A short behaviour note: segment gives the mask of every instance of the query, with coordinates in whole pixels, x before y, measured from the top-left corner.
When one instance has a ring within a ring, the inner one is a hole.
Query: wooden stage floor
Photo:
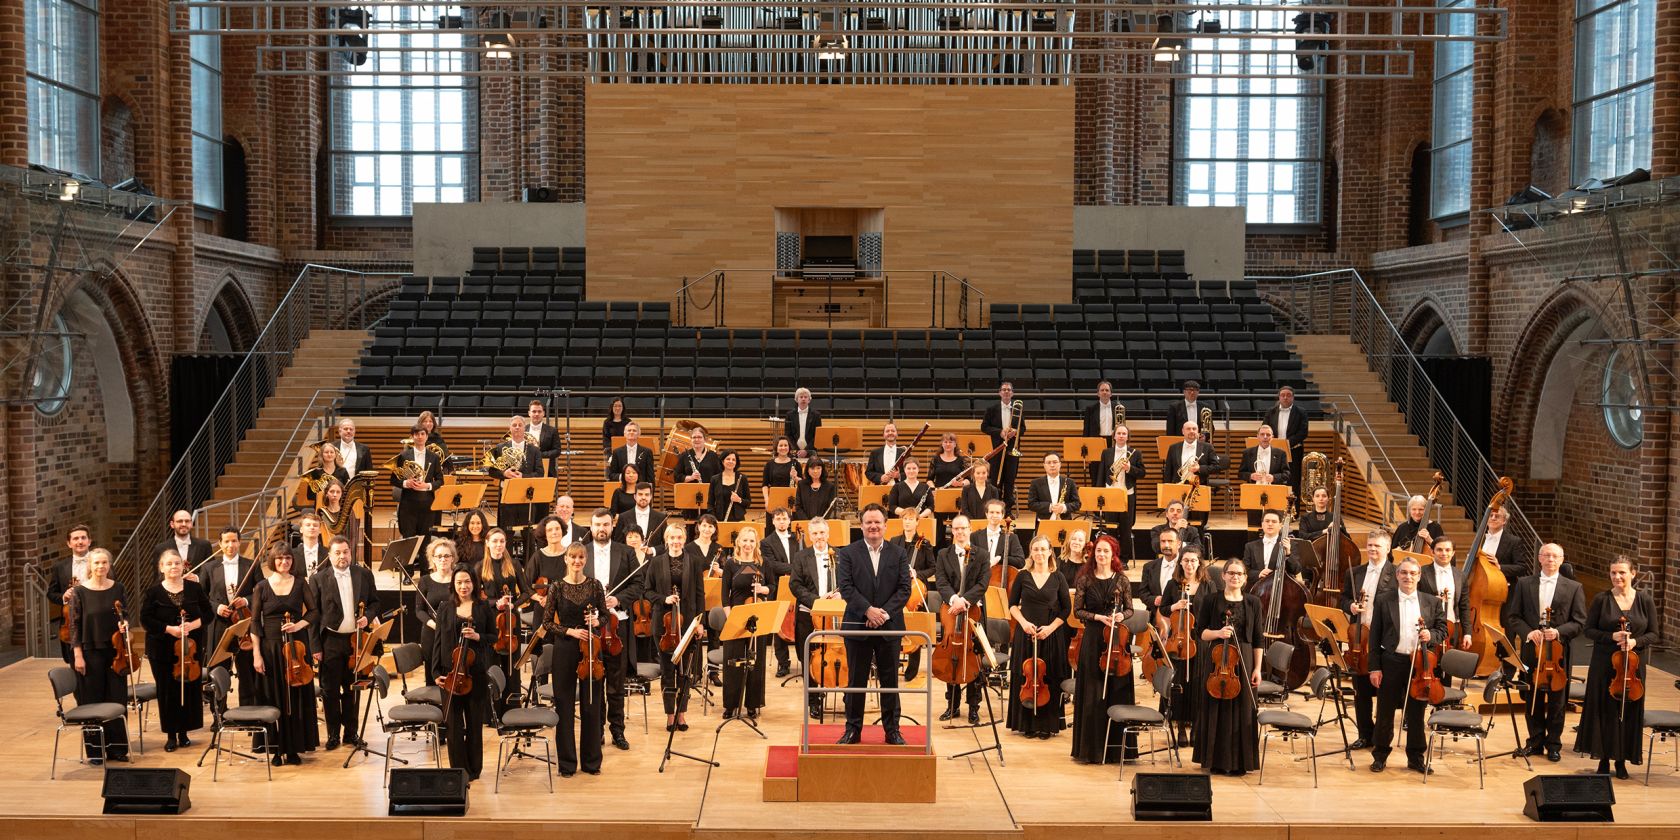
[[[147,750],[132,767],[182,767],[194,776],[189,814],[178,817],[101,817],[101,769],[60,760],[58,780],[48,780],[55,720],[45,673],[59,662],[35,659],[0,668],[0,773],[0,812],[9,818],[5,837],[110,840],[237,837],[243,840],[482,838],[497,830],[519,837],[684,838],[877,837],[1041,838],[1151,836],[1181,838],[1243,837],[1247,840],[1343,838],[1382,829],[1405,831],[1404,837],[1485,838],[1491,826],[1519,827],[1525,838],[1680,837],[1680,774],[1673,772],[1673,752],[1659,750],[1650,788],[1643,785],[1643,766],[1630,781],[1616,783],[1615,825],[1533,824],[1521,814],[1523,781],[1537,773],[1585,773],[1595,763],[1567,752],[1560,765],[1537,759],[1532,771],[1512,757],[1490,760],[1486,791],[1478,790],[1472,744],[1452,745],[1430,781],[1394,765],[1381,775],[1368,772],[1369,753],[1355,753],[1357,770],[1331,756],[1319,759],[1320,785],[1315,791],[1308,762],[1290,761],[1290,745],[1274,742],[1263,787],[1255,775],[1213,778],[1214,822],[1131,825],[1129,779],[1136,770],[1169,769],[1128,766],[1123,784],[1114,766],[1080,766],[1070,761],[1068,732],[1048,741],[1029,741],[999,728],[1006,764],[991,752],[939,763],[938,801],[931,805],[857,805],[761,802],[760,796],[766,744],[798,744],[798,685],[770,679],[765,742],[744,727],[732,726],[714,741],[718,710],[703,718],[696,702],[689,732],[678,734],[676,749],[721,761],[717,769],[676,758],[663,775],[656,772],[665,737],[657,692],[649,701],[652,731],[642,734],[640,697],[628,699],[629,753],[607,746],[603,775],[555,779],[555,792],[548,794],[539,763],[518,761],[493,792],[495,738],[486,733],[486,776],[472,787],[467,818],[387,818],[378,757],[341,769],[345,749],[308,755],[301,767],[277,767],[271,784],[260,765],[233,760],[212,783],[209,768],[193,767],[209,734],[194,733],[195,748],[165,753],[154,721],[148,729]],[[935,750],[947,756],[991,742],[990,728],[934,729]],[[1680,700],[1671,678],[1653,670],[1648,683],[1652,708],[1676,708]],[[1502,713],[1490,742],[1490,752],[1512,748],[1511,726]],[[919,695],[907,695],[907,707],[919,719],[923,706]],[[79,734],[67,732],[63,754],[75,755]],[[398,741],[398,755],[417,757],[419,746]],[[1292,708],[1313,715],[1318,704],[1297,699]],[[1333,726],[1326,729],[1326,742],[1342,743]]]

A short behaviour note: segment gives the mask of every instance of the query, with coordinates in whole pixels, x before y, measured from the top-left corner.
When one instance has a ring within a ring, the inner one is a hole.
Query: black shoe
[[[602,772],[599,768],[594,770],[590,770],[584,771],[588,774],[594,776],[600,776]]]
[[[971,708],[968,713],[967,720],[970,725],[975,726],[980,725],[980,718],[977,708]]]
[[[808,708],[808,714],[811,719],[815,720],[819,720],[823,717],[823,712],[821,708],[816,706],[812,706]]]
[[[689,725],[685,722],[680,722],[676,724],[677,730],[681,732],[685,732],[689,730]]]
[[[901,733],[898,729],[886,730],[885,737],[885,741],[888,745],[899,746],[907,745]]]
[[[166,752],[174,752],[177,747],[176,741],[172,738],[165,744],[164,748]]]
[[[712,686],[722,687],[722,682],[720,676],[715,672],[708,675],[708,680]]]
[[[1518,748],[1513,751],[1512,756],[1520,758],[1538,754],[1538,751],[1528,746],[1524,746]]]
[[[738,710],[732,709],[726,709],[723,713],[723,720],[729,720],[738,717]]]
[[[104,764],[104,759],[100,758],[90,758],[86,760],[90,765],[99,766]]]
[[[1615,768],[1615,775],[1617,779],[1625,780],[1629,779],[1629,774],[1625,762],[1617,761]]]
[[[185,734],[177,735],[177,745],[182,748],[191,747],[193,744]]]
[[[1561,761],[1561,749],[1554,748],[1547,750],[1546,755],[1547,760],[1553,762],[1557,762]]]
[[[340,745],[341,741],[337,738],[329,738],[325,744],[324,749],[328,751],[336,750]]]
[[[285,757],[285,762],[287,765],[298,766],[302,764],[302,761],[300,756],[296,754],[290,754]]]
[[[614,747],[620,750],[627,751],[630,749],[630,745],[626,738],[621,734],[615,734],[613,737],[613,743]]]
[[[571,778],[575,775],[575,771],[560,770],[560,774],[562,778]]]
[[[667,724],[667,732],[673,732],[677,731],[677,724],[673,722]]]
[[[847,727],[840,738],[835,743],[839,745],[851,745],[860,743],[861,739],[861,731],[853,727]]]
[[[1370,748],[1372,746],[1370,741],[1364,738],[1360,738],[1349,744],[1349,749],[1354,750],[1361,750]]]
[[[1374,773],[1383,772],[1386,767],[1386,757],[1382,758],[1374,758],[1370,766],[1370,770]]]
[[[1433,775],[1433,768],[1427,766],[1424,762],[1408,760],[1406,768],[1410,771],[1426,775]]]
[[[954,705],[949,707],[939,716],[938,720],[942,722],[949,721],[959,716],[959,708]]]
[[[283,766],[285,762],[284,756],[279,755],[273,755],[270,760],[271,766]]]
[[[790,666],[786,663],[781,663],[775,673],[775,678],[783,678],[788,677],[791,673]]]

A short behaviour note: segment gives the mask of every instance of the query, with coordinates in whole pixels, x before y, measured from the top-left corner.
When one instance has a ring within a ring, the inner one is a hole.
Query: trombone
[[[1010,404],[1010,422],[1005,425],[1005,432],[1018,427],[1020,418],[1024,408],[1023,400],[1015,399]],[[1019,433],[1012,440],[1009,455],[1016,458],[1022,457],[1018,446],[1019,440]]]

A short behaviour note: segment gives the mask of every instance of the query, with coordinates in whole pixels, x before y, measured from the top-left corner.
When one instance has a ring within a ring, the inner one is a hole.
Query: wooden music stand
[[[616,481],[607,481],[602,483],[602,496],[601,507],[611,508],[613,494],[620,486],[620,482]]]
[[[880,484],[882,485],[870,484],[866,482],[858,487],[858,494],[857,505],[859,510],[872,503],[881,505],[885,507],[887,496],[891,489],[891,485]],[[889,519],[891,515],[889,510]]]
[[[749,637],[770,635],[778,632],[790,603],[773,599],[731,607],[724,627],[720,632],[719,641],[730,641]]]
[[[673,485],[673,504],[680,510],[699,510],[703,511],[709,509],[709,484],[694,482],[682,482]]]
[[[734,549],[736,536],[742,529],[750,527],[757,531],[762,542],[764,534],[764,528],[760,523],[743,521],[719,522],[716,538],[718,546]]]
[[[467,483],[457,482],[444,485],[435,496],[431,510],[438,513],[456,513],[463,510],[474,509],[481,506],[487,485],[479,483]],[[502,498],[506,498],[506,490]]]
[[[984,457],[994,448],[988,435],[982,434],[957,434],[957,450],[969,458]]]
[[[861,428],[825,424],[811,433],[814,439],[810,442],[814,451],[827,450],[837,456],[839,452],[858,450],[862,448],[863,435]]]
[[[1065,464],[1086,464],[1100,459],[1107,446],[1107,441],[1100,437],[1070,437],[1062,439],[1062,446],[1061,457]]]
[[[1397,565],[1405,559],[1410,559],[1419,564],[1420,571],[1429,568],[1434,562],[1432,555],[1396,548],[1391,550],[1391,559]]]
[[[1184,442],[1183,436],[1176,431],[1170,434],[1163,434],[1155,439],[1158,459],[1162,462],[1166,462],[1169,450],[1173,445]]]
[[[931,544],[934,539],[935,529],[934,517],[925,515],[918,520],[915,532]],[[889,519],[889,522],[896,522],[898,532],[890,536],[899,536],[903,534],[902,525],[902,518]],[[888,525],[889,530],[894,526]]]
[[[533,632],[531,638],[521,652],[513,667],[515,673],[519,672],[535,652],[548,631],[549,624],[540,624]]]
[[[1082,512],[1102,516],[1125,513],[1129,508],[1130,493],[1122,488],[1101,488],[1081,487],[1078,492]]]
[[[829,629],[839,626],[844,614],[846,603],[844,598],[819,598],[814,601],[810,610],[814,628]]]
[[[990,618],[999,618],[1011,621],[1008,610],[1008,594],[1004,588],[997,586],[988,586],[985,595],[985,615]],[[969,622],[970,627],[978,628],[981,622]]]
[[[556,478],[536,477],[503,480],[501,490],[500,503],[504,505],[513,504],[522,504],[528,507],[541,506],[546,510],[555,501],[558,482]],[[537,518],[528,516],[532,520]]]
[[[1046,537],[1053,548],[1061,548],[1071,534],[1082,530],[1086,532],[1089,540],[1091,528],[1088,521],[1080,519],[1041,519],[1036,524],[1036,535]]]
[[[1165,482],[1157,484],[1157,509],[1165,510],[1169,503],[1182,500],[1188,492],[1188,485],[1181,483],[1170,483]],[[1195,503],[1190,509],[1196,512],[1210,512],[1211,506],[1212,490],[1204,485],[1198,489],[1197,497]]]
[[[237,646],[237,640],[245,635],[252,621],[250,617],[230,625],[219,639],[215,648],[205,665],[205,669],[211,669],[233,657],[233,651]]]
[[[958,510],[958,503],[964,488],[933,489],[932,511],[937,514],[955,514]]]
[[[721,577],[703,577],[704,603],[707,610],[715,609],[723,605],[722,593],[723,583]]]
[[[792,511],[797,488],[789,487],[769,487],[768,492],[768,504],[767,513],[779,507]]]
[[[615,451],[620,448],[626,445],[625,435],[619,434],[611,437],[610,449]],[[651,477],[643,477],[646,479],[651,480]],[[639,448],[642,446],[639,442]]]
[[[1240,493],[1239,506],[1241,510],[1258,512],[1270,509],[1282,510],[1287,504],[1291,490],[1289,484],[1259,484],[1245,483],[1240,485]]]
[[[929,638],[936,638],[938,626],[937,614],[923,610],[912,611],[907,610],[902,613],[905,625],[904,629],[912,633],[918,631],[927,633]],[[922,638],[912,635],[903,637],[903,649],[905,653],[913,653],[927,644]]]

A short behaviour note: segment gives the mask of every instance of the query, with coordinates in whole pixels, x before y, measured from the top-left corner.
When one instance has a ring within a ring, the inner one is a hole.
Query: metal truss
[[[466,6],[407,0],[354,3],[319,0],[172,0],[175,34],[258,39],[258,74],[272,76],[457,76],[578,78],[593,82],[694,83],[964,84],[1044,85],[1125,76],[1176,78],[1410,79],[1417,70],[1413,48],[1420,43],[1498,43],[1506,38],[1508,12],[1491,0],[1471,0],[1458,6],[1350,5],[1328,3],[1198,2],[911,0],[899,2],[824,0],[796,3],[683,0],[649,4],[562,0]]]

